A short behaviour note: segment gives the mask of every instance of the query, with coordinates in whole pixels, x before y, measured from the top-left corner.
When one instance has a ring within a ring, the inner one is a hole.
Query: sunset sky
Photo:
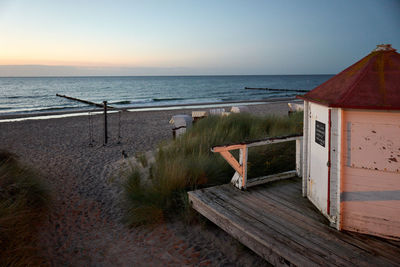
[[[348,0],[338,1],[312,0],[296,1],[220,0],[144,1],[100,0],[96,1],[0,0],[0,76],[102,75],[184,75],[257,74],[334,74],[368,54],[377,44],[390,43],[400,51],[400,0]]]

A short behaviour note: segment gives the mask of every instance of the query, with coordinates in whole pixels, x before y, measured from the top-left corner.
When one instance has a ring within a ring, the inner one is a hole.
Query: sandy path
[[[39,170],[48,182],[53,192],[53,205],[48,219],[42,231],[41,242],[45,255],[49,260],[51,265],[84,266],[154,266],[211,265],[216,266],[265,265],[261,258],[238,245],[236,241],[215,226],[203,229],[198,225],[187,226],[180,222],[168,222],[152,228],[142,227],[129,229],[121,223],[122,211],[119,204],[120,198],[120,188],[117,183],[109,181],[116,161],[121,160],[121,151],[124,150],[131,156],[138,152],[153,150],[158,143],[171,138],[171,129],[168,122],[173,114],[190,114],[190,110],[122,113],[122,137],[121,144],[117,144],[118,126],[118,115],[114,114],[109,117],[109,127],[110,139],[108,145],[102,146],[102,119],[101,115],[93,117],[94,145],[89,147],[88,116],[57,119],[28,121],[8,123],[0,123],[0,147],[16,153],[23,161]],[[286,104],[275,103],[249,107],[253,113],[261,114],[271,112],[281,114],[287,113]]]

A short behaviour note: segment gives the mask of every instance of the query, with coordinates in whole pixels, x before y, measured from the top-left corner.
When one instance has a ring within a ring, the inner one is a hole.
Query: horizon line
[[[49,75],[27,76],[0,76],[0,78],[73,78],[96,77],[202,77],[217,76],[221,77],[232,76],[315,76],[336,75],[334,74],[189,74],[175,75],[177,74],[170,75],[164,74],[166,75],[154,75],[148,74],[150,75]]]

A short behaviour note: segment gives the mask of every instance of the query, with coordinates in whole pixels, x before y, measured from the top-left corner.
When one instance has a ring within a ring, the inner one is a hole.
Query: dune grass
[[[271,116],[259,117],[248,114],[234,114],[227,117],[210,116],[197,122],[190,130],[175,140],[160,145],[159,149],[155,157],[155,161],[150,168],[150,172],[146,175],[140,172],[138,166],[132,168],[128,175],[124,186],[127,211],[126,216],[127,223],[131,225],[137,225],[157,222],[173,214],[180,214],[186,216],[189,209],[186,192],[194,189],[226,183],[230,181],[234,171],[218,153],[213,154],[210,150],[211,146],[247,141],[292,134],[302,134],[303,113],[298,113],[288,117],[281,117]],[[254,177],[294,169],[295,163],[295,142],[282,143],[249,149],[248,177]]]
[[[49,202],[49,192],[40,180],[35,172],[19,163],[15,156],[9,152],[0,150],[0,249],[0,258],[1,266],[30,266],[45,265],[45,260],[39,255],[36,241],[38,225],[42,222],[48,208]]]

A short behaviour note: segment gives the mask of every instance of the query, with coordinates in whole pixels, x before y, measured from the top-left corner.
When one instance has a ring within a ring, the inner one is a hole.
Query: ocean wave
[[[113,101],[108,103],[111,105],[123,105],[136,104],[134,105],[140,104],[144,104],[154,102],[163,102],[176,101],[180,101],[188,99],[186,98],[148,98],[150,99],[145,99],[132,100],[127,100]]]
[[[155,102],[170,101],[175,101],[184,100],[187,98],[153,98],[154,103]]]
[[[115,105],[122,105],[131,104],[132,102],[133,101],[126,100],[122,101],[111,102],[108,104]]]
[[[54,112],[58,111],[67,110],[71,110],[82,109],[78,107],[51,107],[49,108],[10,108],[7,110],[2,110],[0,107],[1,113],[5,114],[16,113],[14,114],[23,113],[33,113],[50,112],[54,111]]]
[[[128,100],[118,100],[109,102],[110,105],[124,105],[135,104],[133,105],[140,104],[144,104],[153,102],[153,99],[151,98],[149,98],[147,99]]]
[[[226,98],[222,98],[221,101],[233,101],[238,99],[235,97],[228,97]]]
[[[16,95],[12,96],[7,96],[3,98],[8,99],[21,99],[23,98],[32,99],[41,98],[48,97],[51,95]]]
[[[0,98],[0,114],[15,112],[24,113],[45,112],[69,110],[90,109],[91,106],[65,99],[56,98],[55,91],[61,91],[67,95],[74,95],[91,101],[100,103],[104,100],[108,100],[110,105],[117,108],[157,106],[169,106],[189,104],[233,101],[254,100],[292,95],[291,92],[271,92],[244,90],[245,86],[257,87],[286,88],[313,88],[330,78],[330,75],[285,76],[265,76],[211,76],[137,77],[84,77],[24,78],[0,78],[0,88],[8,89]]]

